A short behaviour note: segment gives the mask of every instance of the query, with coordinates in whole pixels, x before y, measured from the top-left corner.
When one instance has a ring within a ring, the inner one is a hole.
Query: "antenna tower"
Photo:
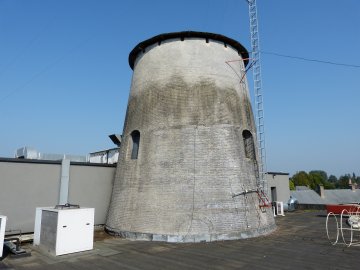
[[[251,39],[252,60],[253,64],[252,68],[253,72],[253,83],[255,104],[255,112],[257,129],[258,151],[259,158],[258,163],[259,176],[257,180],[257,185],[268,195],[268,190],[267,183],[265,178],[266,168],[265,136],[264,119],[263,99],[262,90],[260,55],[259,35],[258,28],[258,20],[257,11],[256,0],[247,0],[249,8],[250,29]]]

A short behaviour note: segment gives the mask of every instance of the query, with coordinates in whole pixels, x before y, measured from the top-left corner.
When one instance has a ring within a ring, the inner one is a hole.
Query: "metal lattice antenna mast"
[[[256,123],[257,127],[258,153],[259,157],[258,163],[259,176],[257,185],[262,188],[265,193],[268,194],[268,190],[267,183],[265,178],[266,168],[266,161],[265,140],[264,117],[263,101],[262,88],[261,72],[259,39],[257,11],[256,0],[247,0],[249,8],[250,29],[251,39],[251,43],[253,67],[253,84],[254,91]]]

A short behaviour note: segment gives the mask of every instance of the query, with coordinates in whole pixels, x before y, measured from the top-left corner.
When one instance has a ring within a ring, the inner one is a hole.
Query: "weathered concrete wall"
[[[110,232],[132,238],[180,242],[185,241],[207,241],[244,238],[267,233],[274,229],[274,220],[270,211],[261,212],[257,193],[250,193],[232,198],[233,194],[256,188],[255,160],[246,157],[243,140],[243,131],[247,130],[255,137],[256,132],[245,78],[240,82],[244,72],[244,64],[237,50],[217,40],[187,37],[182,41],[178,38],[166,40],[146,48],[136,59],[118,164],[109,214],[106,225]],[[133,144],[131,133],[136,130],[140,132],[140,143],[138,159],[131,159]],[[226,62],[234,59],[239,61]]]
[[[35,207],[54,206],[58,204],[61,167],[61,162],[53,161],[38,161],[11,159],[0,159],[0,214],[7,216],[8,220],[6,230],[15,230],[19,229],[23,232],[32,232],[34,228],[35,212]],[[72,163],[71,162],[70,170],[69,202],[73,204],[79,204],[84,207],[95,207],[95,224],[104,224],[110,200],[115,171],[115,166],[80,163]]]

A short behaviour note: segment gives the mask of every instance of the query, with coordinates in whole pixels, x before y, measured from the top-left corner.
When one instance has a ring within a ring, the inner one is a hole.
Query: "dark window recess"
[[[248,130],[244,130],[242,134],[244,143],[245,155],[245,157],[254,160],[256,160],[256,156],[255,149],[254,140],[252,135],[250,131]]]
[[[271,201],[273,202],[277,201],[277,196],[276,187],[271,187]]]
[[[140,140],[140,132],[137,130],[136,130],[131,133],[132,143],[131,159],[137,159],[138,157],[139,146]]]

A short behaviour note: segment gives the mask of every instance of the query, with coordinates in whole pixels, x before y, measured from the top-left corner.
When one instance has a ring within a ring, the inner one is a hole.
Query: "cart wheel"
[[[326,230],[327,236],[332,245],[334,245],[338,242],[339,234],[339,228],[337,219],[336,215],[332,212],[329,212],[326,219]],[[336,237],[332,237],[335,235],[336,235]]]
[[[348,224],[347,219],[351,217],[351,213],[350,213],[345,209],[341,212],[340,225],[341,233],[344,244],[348,247],[350,247],[353,241],[353,228],[352,226]]]

